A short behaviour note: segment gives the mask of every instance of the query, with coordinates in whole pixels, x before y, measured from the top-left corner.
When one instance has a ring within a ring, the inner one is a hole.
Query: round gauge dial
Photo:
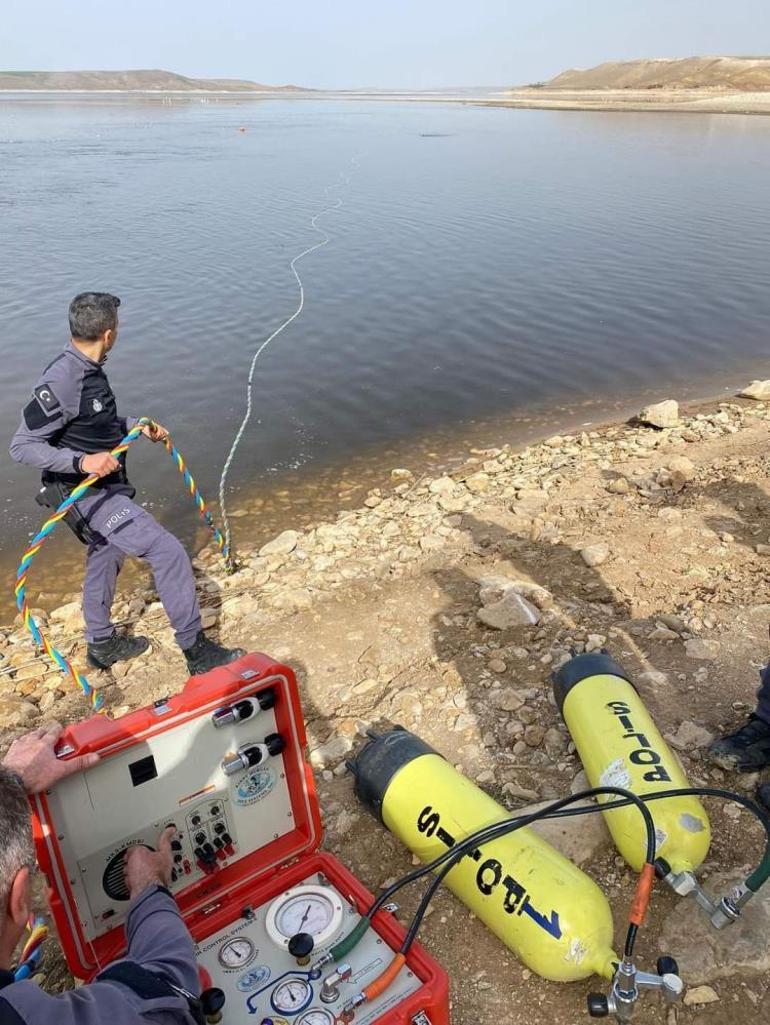
[[[246,937],[241,936],[232,938],[224,943],[218,953],[218,960],[224,968],[235,970],[245,968],[252,959],[255,953],[254,944]]]
[[[303,885],[289,890],[272,903],[266,917],[266,930],[273,941],[278,945],[285,948],[292,936],[302,932],[313,936],[316,948],[328,943],[342,928],[344,910],[342,900],[333,890],[321,886]]]
[[[297,1025],[334,1025],[335,1019],[331,1013],[323,1009],[311,1009],[302,1016],[297,1023]]]
[[[312,1000],[312,987],[305,979],[289,979],[279,984],[273,991],[271,997],[272,1008],[279,1013],[289,1015],[296,1015],[305,1009]]]

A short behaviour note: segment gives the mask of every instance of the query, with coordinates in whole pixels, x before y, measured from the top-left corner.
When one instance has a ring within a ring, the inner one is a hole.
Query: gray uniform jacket
[[[0,1025],[195,1025],[187,1003],[181,996],[170,995],[162,998],[142,999],[133,990],[118,982],[97,980],[72,991],[56,995],[45,994],[32,980],[8,983],[9,972],[0,975]],[[201,993],[192,940],[172,896],[161,886],[148,888],[131,903],[126,927],[128,946],[125,961],[137,964],[197,996]]]
[[[11,442],[10,453],[15,461],[40,468],[44,485],[56,481],[72,488],[84,478],[79,466],[82,455],[112,450],[136,422],[136,418],[118,416],[115,398],[102,365],[89,358],[69,342],[62,352],[46,367],[34,387],[31,399],[23,410],[21,423]],[[123,455],[120,469],[96,482],[95,489],[118,484],[127,485]]]

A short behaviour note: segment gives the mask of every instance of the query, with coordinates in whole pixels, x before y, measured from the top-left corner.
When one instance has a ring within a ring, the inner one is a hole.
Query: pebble
[[[710,1004],[719,1001],[719,996],[713,988],[707,985],[703,985],[689,988],[684,997],[683,1002],[685,1006],[696,1006]]]
[[[638,420],[643,423],[661,429],[677,427],[679,420],[679,406],[675,400],[668,399],[645,407],[638,415]]]
[[[259,551],[260,557],[265,557],[290,554],[297,546],[299,540],[299,536],[297,532],[293,530],[284,531],[271,541],[264,545]]]
[[[610,549],[605,543],[598,543],[583,548],[580,552],[581,557],[586,565],[591,568],[599,566],[606,562],[610,554]]]

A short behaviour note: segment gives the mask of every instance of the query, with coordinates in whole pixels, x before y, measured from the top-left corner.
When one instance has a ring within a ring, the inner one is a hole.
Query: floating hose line
[[[297,264],[306,257],[325,246],[332,240],[318,224],[320,218],[341,208],[344,202],[339,196],[333,203],[316,213],[310,220],[310,227],[325,236],[292,258],[289,266],[298,287],[298,301],[295,309],[256,349],[251,362],[247,379],[246,392],[246,410],[224,463],[219,485],[219,503],[224,529],[225,543],[228,551],[232,550],[231,529],[225,494],[227,478],[233,461],[253,411],[253,384],[256,365],[261,355],[279,335],[283,333],[302,313],[305,305],[305,294],[303,281],[297,269]],[[331,189],[349,185],[352,177],[341,171],[339,183],[325,187],[324,192],[327,197]],[[358,158],[354,156],[350,162],[355,168],[359,166]]]
[[[44,651],[59,669],[70,677],[81,690],[93,708],[98,711],[102,708],[103,700],[84,675],[57,649],[52,644],[37,622],[28,606],[26,588],[29,568],[33,560],[58,525],[68,512],[100,478],[97,474],[92,474],[79,483],[34,536],[23,556],[18,569],[15,586],[16,604],[25,626],[29,631],[36,646]],[[200,514],[210,531],[229,571],[231,564],[229,547],[221,531],[217,528],[190,472],[170,436],[162,440],[183,478],[185,486],[192,497]],[[125,453],[143,432],[144,427],[154,422],[142,416],[110,454],[116,458]]]

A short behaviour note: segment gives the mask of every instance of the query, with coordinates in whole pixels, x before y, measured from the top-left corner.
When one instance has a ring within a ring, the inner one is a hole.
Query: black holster
[[[65,522],[82,544],[89,546],[101,540],[101,536],[92,529],[78,508],[77,503],[68,510],[62,520]],[[36,503],[43,507],[56,510],[69,496],[72,490],[60,482],[52,482],[43,486],[36,495]]]

